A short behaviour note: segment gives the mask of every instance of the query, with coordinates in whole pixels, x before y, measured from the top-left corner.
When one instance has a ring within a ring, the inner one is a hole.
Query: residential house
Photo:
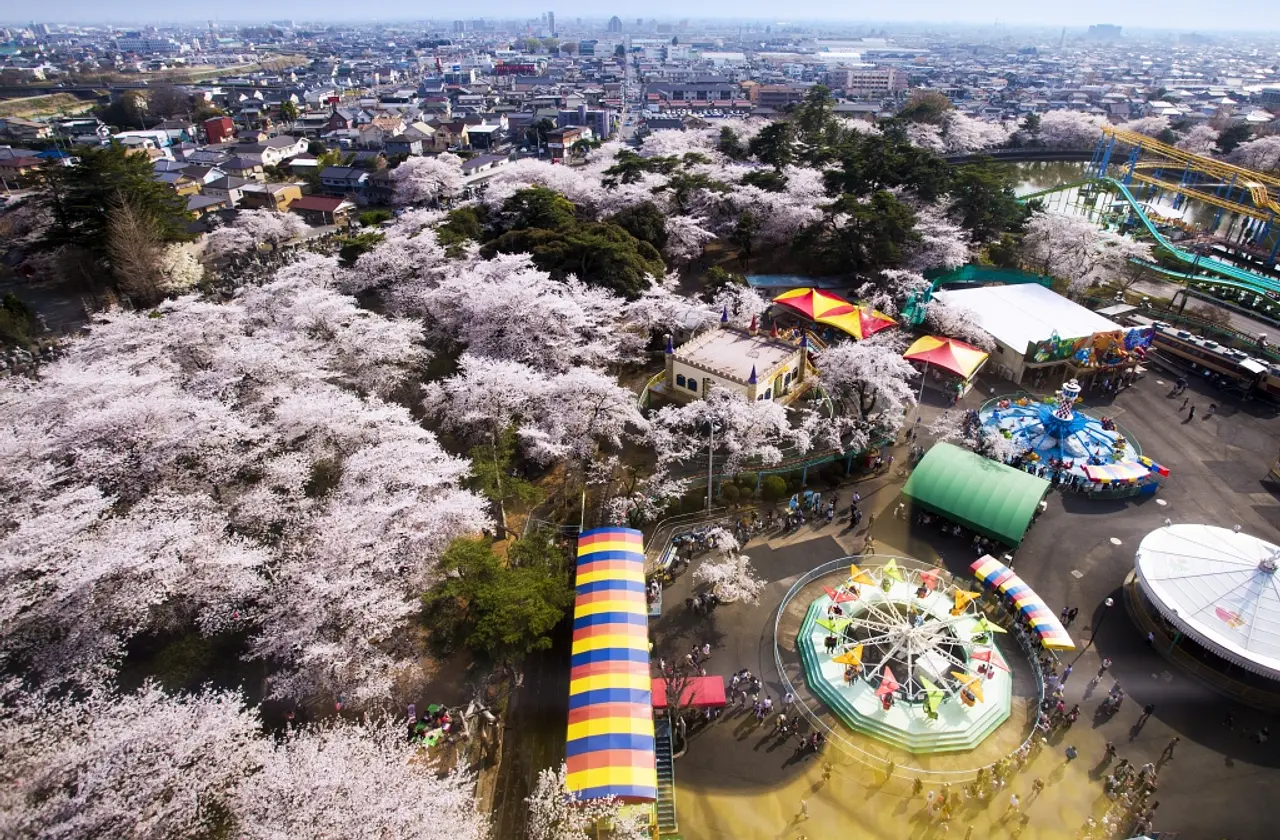
[[[423,154],[423,140],[405,134],[400,134],[387,139],[385,146],[386,154],[393,156],[399,155],[414,156],[419,156]]]
[[[369,177],[369,172],[363,169],[351,167],[330,166],[320,171],[320,179],[321,187],[325,194],[333,196],[342,196],[361,193]]]
[[[462,170],[464,177],[475,176],[504,166],[510,161],[507,155],[486,154],[478,156],[462,163]]]
[[[470,147],[475,149],[488,151],[496,148],[505,142],[505,133],[500,125],[494,124],[468,125],[467,134]]]
[[[317,158],[309,153],[305,153],[289,159],[288,166],[289,170],[295,175],[300,176],[311,174],[317,171],[318,162]]]
[[[362,109],[336,108],[330,114],[327,125],[328,130],[355,129],[362,125],[368,125],[372,119],[372,115]]]
[[[153,130],[163,130],[168,136],[171,143],[193,142],[198,139],[195,124],[188,120],[178,119],[166,120],[155,126]]]
[[[307,195],[290,204],[289,210],[302,216],[307,223],[313,226],[333,225],[346,226],[351,212],[356,206],[353,202],[339,197]]]
[[[568,152],[580,139],[591,139],[592,133],[589,128],[582,126],[577,126],[550,130],[546,133],[547,140],[546,144],[550,155],[553,159],[562,159],[568,156]]]
[[[210,166],[220,166],[232,159],[232,156],[222,151],[213,149],[206,149],[188,153],[185,157],[186,163],[190,164]]]
[[[234,137],[235,127],[230,117],[224,116],[218,116],[203,121],[201,125],[204,131],[207,142],[216,144],[229,141]]]
[[[230,175],[226,176],[205,184],[201,189],[203,195],[225,199],[228,207],[233,208],[237,207],[243,196],[243,187],[257,182],[251,180]]]
[[[202,186],[214,180],[224,177],[227,173],[221,169],[214,167],[191,165],[183,168],[180,173]]]
[[[280,212],[286,211],[292,203],[302,197],[302,185],[295,183],[248,183],[241,188],[241,209],[268,209]]]
[[[264,166],[256,160],[242,157],[234,157],[219,166],[226,174],[250,180],[261,181],[265,180]]]
[[[448,122],[442,122],[435,126],[436,132],[433,139],[433,149],[443,151],[452,148],[466,148],[470,147],[469,128],[465,121],[456,120]]]
[[[9,189],[33,185],[39,179],[39,169],[43,162],[40,158],[33,157],[15,157],[0,159],[0,186]]]
[[[395,191],[395,183],[392,177],[392,170],[384,168],[371,173],[364,190],[363,197],[366,204],[377,205],[392,205]]]
[[[287,159],[306,151],[309,144],[305,139],[297,138],[287,135],[281,135],[276,137],[272,137],[260,143],[236,147],[237,156],[259,159],[264,166],[275,166]]]
[[[0,132],[15,140],[26,141],[46,138],[52,135],[53,131],[49,124],[17,117],[0,118]]]
[[[209,213],[229,209],[228,203],[225,198],[202,194],[188,195],[186,210],[199,218]]]
[[[168,185],[180,196],[189,196],[199,194],[203,184],[180,171],[158,171],[154,176],[155,180]]]

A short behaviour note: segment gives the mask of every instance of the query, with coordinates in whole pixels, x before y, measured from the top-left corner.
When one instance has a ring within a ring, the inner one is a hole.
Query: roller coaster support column
[[[1114,136],[1108,137],[1104,135],[1099,142],[1099,149],[1101,153],[1097,161],[1097,170],[1095,174],[1099,177],[1105,176],[1110,163],[1113,148],[1116,142]]]
[[[1128,185],[1132,184],[1132,179],[1137,163],[1142,151],[1140,146],[1135,146],[1130,152],[1127,171],[1122,182]]]

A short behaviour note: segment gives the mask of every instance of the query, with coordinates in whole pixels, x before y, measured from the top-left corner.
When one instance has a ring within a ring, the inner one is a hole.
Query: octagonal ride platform
[[[802,661],[807,686],[845,725],[874,739],[917,755],[971,751],[1011,716],[1013,683],[1007,660],[991,642],[990,632],[968,597],[968,592],[943,583],[939,573],[925,571],[928,587],[918,571],[894,566],[887,576],[883,569],[856,570],[848,582],[809,603],[795,645]],[[844,676],[851,656],[863,663],[850,680]],[[823,642],[834,634],[839,641],[834,651],[828,653]],[[895,700],[887,711],[879,694],[891,694]],[[837,600],[843,616],[835,616],[830,609]],[[860,574],[868,582],[859,584],[852,579]],[[976,674],[980,665],[986,673]]]

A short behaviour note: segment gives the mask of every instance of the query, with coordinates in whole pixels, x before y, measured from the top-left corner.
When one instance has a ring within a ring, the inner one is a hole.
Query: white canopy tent
[[[1280,582],[1277,578],[1280,547],[1250,535],[1208,525],[1180,524],[1163,527],[1148,534],[1140,544],[1135,561],[1136,575],[1145,595],[1166,619],[1198,644],[1242,668],[1275,679],[1280,679]]]

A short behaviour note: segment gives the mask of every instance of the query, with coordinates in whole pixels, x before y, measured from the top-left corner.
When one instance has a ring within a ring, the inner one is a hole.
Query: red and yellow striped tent
[[[800,288],[787,291],[773,299],[773,303],[787,308],[816,323],[832,326],[859,340],[864,339],[884,329],[898,325],[893,318],[872,308],[851,303],[832,293],[812,288]]]
[[[568,732],[566,748],[569,789],[585,799],[614,797],[627,802],[654,802],[657,788],[654,726],[652,712],[642,533],[627,528],[607,528],[586,532],[579,537],[570,679]]]

